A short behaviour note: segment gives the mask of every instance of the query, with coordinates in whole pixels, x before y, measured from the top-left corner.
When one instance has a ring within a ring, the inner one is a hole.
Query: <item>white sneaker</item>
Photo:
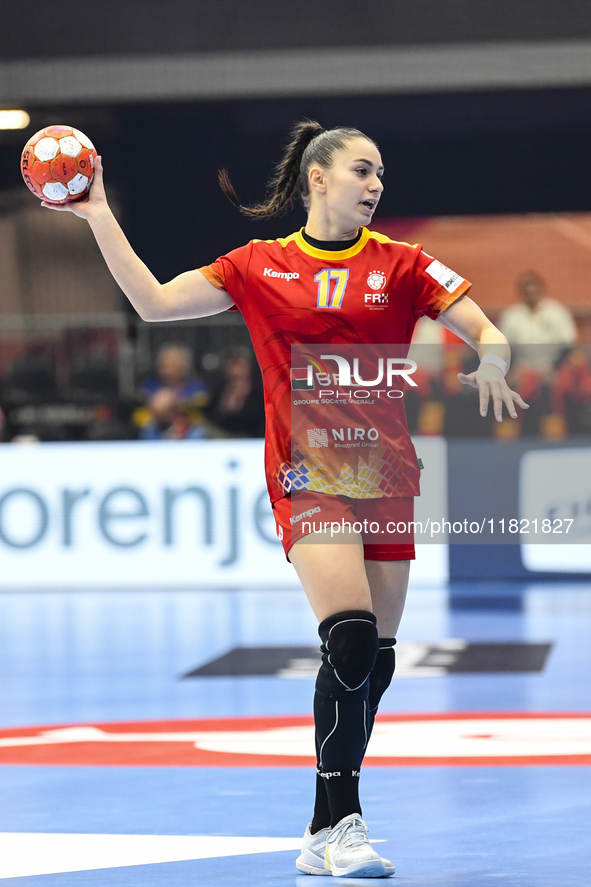
[[[330,831],[330,828],[321,829],[313,835],[310,830],[311,823],[307,826],[302,843],[302,851],[296,862],[296,866],[299,871],[306,874],[315,875],[331,875],[330,869],[325,866],[325,856],[326,838]]]
[[[310,833],[310,823],[306,829],[302,844],[302,852],[296,861],[296,866],[300,872],[312,875],[329,875],[333,874],[325,858],[326,840],[331,828],[320,829],[315,835]],[[385,872],[385,876],[393,875],[396,867],[388,860],[381,857]]]
[[[370,878],[387,877],[394,872],[394,866],[389,862],[390,871],[386,871],[386,862],[375,851],[369,842],[367,826],[359,814],[355,813],[345,817],[331,829],[326,837],[325,858],[325,867],[329,868],[334,877],[365,877]]]

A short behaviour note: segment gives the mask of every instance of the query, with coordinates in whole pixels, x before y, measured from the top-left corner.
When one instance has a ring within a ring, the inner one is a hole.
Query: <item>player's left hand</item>
[[[485,417],[488,412],[489,402],[492,397],[495,418],[497,422],[502,422],[503,403],[505,405],[509,414],[513,418],[517,418],[515,403],[523,409],[528,409],[529,405],[525,403],[518,393],[510,389],[500,369],[492,364],[485,363],[474,372],[468,375],[459,372],[458,378],[462,384],[467,384],[479,390],[479,407],[481,416]]]

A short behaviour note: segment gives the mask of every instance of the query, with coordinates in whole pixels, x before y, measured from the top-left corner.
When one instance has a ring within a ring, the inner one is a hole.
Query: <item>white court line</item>
[[[0,832],[0,879],[172,862],[273,852],[300,850],[302,838],[285,838],[230,836],[198,836],[115,834],[20,833]]]

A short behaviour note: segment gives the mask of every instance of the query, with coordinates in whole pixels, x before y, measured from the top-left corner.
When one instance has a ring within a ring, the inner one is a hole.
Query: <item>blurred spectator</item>
[[[572,349],[557,366],[550,388],[551,407],[553,414],[562,418],[568,433],[572,435],[582,435],[591,433],[591,367],[588,359],[590,351],[579,346]]]
[[[223,376],[214,390],[206,410],[207,416],[212,426],[209,433],[213,436],[232,437],[264,437],[264,405],[261,378],[248,348],[237,347],[230,350],[226,359],[223,370]]]
[[[502,313],[498,325],[514,349],[514,362],[525,363],[542,373],[547,373],[555,364],[563,352],[565,347],[576,342],[577,333],[575,323],[569,310],[560,302],[548,297],[544,280],[534,272],[528,271],[517,279],[516,286],[521,302],[511,306]]]
[[[541,417],[551,409],[548,400],[547,385],[543,382],[542,375],[535,369],[525,363],[513,362],[509,372],[508,381],[510,388],[519,392],[524,400],[529,404],[529,409],[519,412],[517,420],[501,423],[505,425],[510,424],[517,427],[521,436],[528,437],[536,437],[539,433]],[[501,436],[506,430],[501,431],[495,428],[495,436]]]
[[[191,350],[183,345],[171,343],[162,346],[157,353],[157,368],[158,378],[149,380],[142,385],[142,392],[146,400],[145,405],[135,410],[133,420],[140,430],[140,438],[145,440],[168,439],[197,439],[205,436],[203,408],[208,400],[207,390],[203,382],[194,374]]]

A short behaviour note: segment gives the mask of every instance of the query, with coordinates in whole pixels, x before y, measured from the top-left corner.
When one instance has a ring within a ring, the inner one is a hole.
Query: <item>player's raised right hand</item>
[[[103,210],[108,210],[108,204],[104,187],[103,178],[102,158],[97,155],[95,163],[95,169],[93,181],[87,196],[83,199],[60,204],[51,203],[46,201],[41,202],[42,207],[47,208],[61,212],[70,212],[81,218],[90,221],[93,216],[100,213]]]

